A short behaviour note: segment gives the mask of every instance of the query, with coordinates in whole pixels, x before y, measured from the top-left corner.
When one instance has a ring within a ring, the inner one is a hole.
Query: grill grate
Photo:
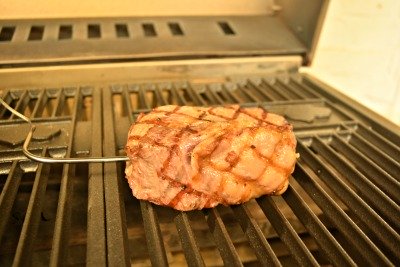
[[[284,114],[293,125],[298,139],[298,150],[301,155],[287,191],[279,197],[262,197],[243,205],[183,213],[134,199],[125,181],[123,163],[63,165],[48,165],[29,162],[21,153],[20,145],[27,130],[19,119],[0,108],[0,215],[0,265],[23,264],[32,261],[33,265],[51,264],[134,265],[154,266],[187,264],[191,266],[217,265],[238,266],[248,264],[316,266],[330,264],[337,266],[371,265],[378,266],[399,264],[400,198],[400,136],[369,118],[307,78],[296,75],[287,76],[240,79],[222,83],[165,82],[161,83],[116,85],[100,87],[60,88],[3,91],[1,98],[38,124],[37,139],[32,145],[32,150],[42,155],[63,156],[73,155],[110,156],[123,153],[128,128],[140,113],[159,105],[171,104],[188,105],[214,105],[238,103],[244,106],[260,105],[273,112]]]

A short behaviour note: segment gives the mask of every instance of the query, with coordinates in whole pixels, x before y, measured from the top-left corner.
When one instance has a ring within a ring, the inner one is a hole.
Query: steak
[[[125,171],[128,182],[134,196],[139,199],[147,200],[159,205],[167,206],[183,211],[215,207],[219,204],[229,205],[242,203],[265,194],[272,195],[282,194],[287,188],[290,175],[293,171],[297,155],[295,151],[296,140],[291,127],[282,116],[266,112],[263,108],[241,108],[237,105],[218,107],[194,107],[169,105],[155,108],[149,114],[141,114],[130,128],[125,149],[129,159]]]

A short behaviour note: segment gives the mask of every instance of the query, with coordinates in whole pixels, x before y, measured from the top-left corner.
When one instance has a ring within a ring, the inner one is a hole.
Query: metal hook
[[[102,163],[117,162],[128,161],[129,157],[124,156],[106,157],[98,157],[76,158],[52,158],[39,156],[34,154],[30,152],[28,148],[32,138],[33,134],[36,129],[36,127],[29,118],[20,113],[11,107],[0,97],[0,103],[7,109],[12,113],[26,122],[30,124],[30,129],[24,142],[22,148],[24,155],[28,158],[35,161],[43,163]]]

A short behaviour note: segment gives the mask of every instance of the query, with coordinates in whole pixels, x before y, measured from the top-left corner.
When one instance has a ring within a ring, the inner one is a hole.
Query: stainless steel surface
[[[310,64],[313,58],[322,28],[323,24],[329,4],[329,0],[310,0],[306,1],[300,0],[277,0],[276,3],[281,9],[278,14],[285,23],[296,36],[306,47],[308,52],[307,53],[304,60],[306,64]]]
[[[1,31],[13,29],[14,33],[0,41],[0,63],[2,67],[13,67],[47,65],[52,65],[101,62],[122,62],[142,60],[189,58],[229,57],[246,56],[303,55],[307,52],[306,48],[286,26],[284,22],[277,16],[263,16],[171,17],[109,18],[95,19],[55,20],[0,21]]]
[[[310,76],[298,74],[298,66],[310,62],[328,1],[268,1],[268,13],[255,15],[249,13],[257,9],[251,6],[238,16],[221,15],[216,7],[203,17],[180,16],[187,1],[168,1],[169,7],[144,16],[133,17],[32,19],[0,22],[0,48],[7,53],[0,55],[0,98],[36,126],[37,131],[14,113],[0,106],[0,265],[8,266],[37,265],[148,266],[183,265],[204,266],[257,266],[261,264],[275,266],[394,266],[400,261],[400,221],[398,215],[400,211],[400,128],[392,124]],[[149,111],[154,107],[168,104],[206,106],[237,104],[245,107],[258,106],[285,116],[294,127],[300,154],[287,191],[281,196],[265,196],[241,205],[188,212],[179,212],[134,198],[124,177],[126,137],[129,127],[140,113]],[[28,146],[33,158],[83,160],[72,164],[36,162],[24,156]],[[98,159],[121,158],[120,162],[90,162],[85,160],[89,155]],[[204,5],[203,13],[209,0],[196,5]],[[181,3],[175,11],[172,3]]]
[[[22,0],[14,0],[12,3],[5,0],[0,0],[0,4],[3,8],[2,18],[7,19],[31,19],[54,18],[92,18],[134,16],[140,17],[159,16],[213,16],[236,15],[267,15],[273,13],[274,4],[274,0],[248,0],[244,2],[243,0],[231,0],[228,2],[225,0],[213,0],[191,1],[189,5],[187,0],[154,0],[150,1],[132,0],[128,1],[122,0],[104,1],[100,4],[95,0],[88,0],[84,2],[77,0],[73,0],[61,3],[57,2],[50,2],[46,0],[37,0],[33,3]]]
[[[40,12],[36,11],[36,5],[31,14],[18,15],[21,11],[18,6],[6,5],[11,10],[0,21],[0,46],[3,52],[0,58],[2,67],[11,67],[99,62],[122,62],[140,60],[223,57],[244,56],[301,55],[305,64],[311,62],[329,1],[323,0],[302,1],[270,0],[255,0],[244,3],[237,1],[197,1],[188,6],[186,1],[174,0],[176,1],[152,1],[151,3],[131,2],[129,6],[122,9],[126,4],[116,1],[103,3],[92,10],[80,4],[80,9],[72,15],[67,10],[75,7],[78,3],[66,3],[61,7],[52,7],[55,11],[51,12],[51,5],[38,2]]]
[[[165,81],[189,79],[197,83],[208,81],[213,81],[217,82],[226,81],[231,77],[250,77],[258,75],[265,75],[279,73],[296,73],[301,65],[301,56],[272,56],[270,57],[253,57],[185,60],[170,60],[142,62],[135,62],[79,65],[61,66],[48,66],[16,68],[0,68],[0,88],[49,88],[63,86],[76,86],[76,81],[79,80],[81,84],[101,85],[105,83],[116,83],[138,81]]]

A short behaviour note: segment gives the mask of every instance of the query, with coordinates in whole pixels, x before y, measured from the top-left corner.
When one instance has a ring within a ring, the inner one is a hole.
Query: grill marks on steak
[[[160,205],[170,206],[179,210],[189,210],[213,207],[219,204],[237,204],[265,194],[280,194],[286,190],[288,183],[288,177],[293,170],[296,157],[295,151],[296,141],[292,132],[292,128],[281,116],[269,113],[260,108],[241,108],[237,105],[207,108],[199,107],[175,106],[171,105],[156,108],[148,114],[139,116],[136,123],[130,128],[126,150],[130,160],[127,164],[126,175],[133,193],[137,198],[148,200]]]

